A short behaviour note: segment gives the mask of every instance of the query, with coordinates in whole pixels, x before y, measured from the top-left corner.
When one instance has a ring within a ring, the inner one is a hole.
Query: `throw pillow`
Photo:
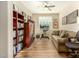
[[[63,31],[60,35],[61,38],[63,38],[67,35],[65,31]]]
[[[67,32],[63,34],[65,35],[62,36],[62,38],[67,38],[68,37],[68,33]]]

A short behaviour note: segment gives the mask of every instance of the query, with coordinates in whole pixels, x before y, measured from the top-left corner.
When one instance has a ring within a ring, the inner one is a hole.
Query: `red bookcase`
[[[34,21],[30,20],[28,20],[27,23],[24,24],[24,46],[28,48],[32,43],[34,40],[35,29],[35,25]]]
[[[23,45],[24,33],[24,18],[23,14],[18,12],[18,11],[13,10],[13,51],[14,55],[13,53],[14,57],[15,57],[19,51],[23,49]]]

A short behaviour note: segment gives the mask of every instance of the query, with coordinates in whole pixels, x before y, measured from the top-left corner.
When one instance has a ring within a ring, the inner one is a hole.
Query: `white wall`
[[[8,56],[6,57],[11,58],[13,57],[13,19],[12,21],[13,17],[13,14],[12,9],[13,11],[13,6],[12,2],[7,2],[8,8],[7,6],[7,10],[8,16],[7,14],[8,19],[7,17],[8,27],[7,25],[8,29],[8,35],[7,33],[8,37]]]
[[[59,23],[60,29],[71,31],[73,31],[77,32],[79,29],[79,24],[74,23],[76,24],[72,24],[62,25],[62,17],[66,16],[67,15],[77,9],[79,9],[79,2],[76,2],[72,3],[61,11],[60,13],[60,17],[59,15],[60,19]]]
[[[7,2],[0,2],[0,57],[5,57],[3,58],[8,57],[8,18],[7,15],[8,17],[8,13],[7,10],[8,12],[7,6],[8,8]]]

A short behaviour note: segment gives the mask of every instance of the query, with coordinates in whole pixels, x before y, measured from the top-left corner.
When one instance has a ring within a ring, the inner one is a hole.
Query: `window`
[[[40,28],[45,29],[47,29],[51,26],[52,18],[51,16],[40,16],[39,18],[39,22]]]

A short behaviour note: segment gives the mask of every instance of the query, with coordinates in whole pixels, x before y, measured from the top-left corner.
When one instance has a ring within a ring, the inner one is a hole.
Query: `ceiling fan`
[[[55,7],[55,5],[50,4],[49,1],[43,1],[42,3],[42,7],[47,8],[48,8],[49,11],[53,10],[51,8]]]
[[[47,8],[49,8],[47,9],[51,11],[52,9],[51,8],[56,6],[54,5],[52,5],[48,6],[46,5],[43,7]]]

